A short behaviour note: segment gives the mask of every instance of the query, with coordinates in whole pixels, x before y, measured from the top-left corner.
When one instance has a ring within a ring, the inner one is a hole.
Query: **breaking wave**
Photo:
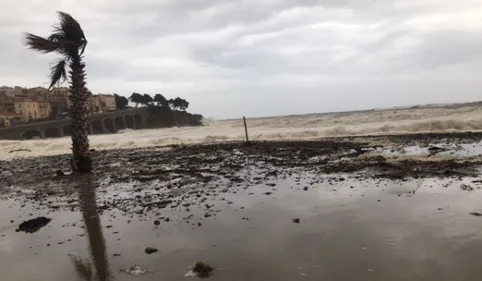
[[[446,132],[475,130],[482,130],[482,106],[467,106],[458,108],[430,107],[407,109],[377,110],[361,112],[335,113],[248,119],[248,128],[251,139],[265,140],[288,139],[309,139],[332,136],[341,136],[375,134],[391,134],[441,131]],[[96,135],[90,136],[91,146],[97,150],[158,146],[181,143],[187,144],[205,142],[209,143],[232,140],[241,140],[245,138],[242,120],[216,120],[207,118],[203,120],[204,127],[187,127],[149,130],[124,130],[112,135]],[[16,157],[50,155],[70,153],[71,145],[69,137],[44,140],[8,141],[0,141],[0,159],[10,159]]]

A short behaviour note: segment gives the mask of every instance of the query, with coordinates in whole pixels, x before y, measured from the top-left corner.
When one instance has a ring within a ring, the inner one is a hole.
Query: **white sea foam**
[[[318,114],[248,119],[248,126],[251,139],[267,140],[284,139],[310,139],[328,136],[335,136],[416,132],[482,130],[482,106],[467,106],[453,109],[428,107],[413,109],[402,109],[380,110],[365,112]],[[90,135],[91,146],[97,150],[107,149],[145,147],[181,143],[191,143],[212,142],[244,139],[243,120],[216,120],[207,118],[202,122],[206,125],[202,127],[187,127],[147,130],[125,130],[116,134],[106,135]],[[0,141],[0,159],[10,159],[16,157],[50,155],[70,153],[71,141],[69,137],[62,138],[18,141]],[[32,152],[23,151],[8,153],[18,149],[28,149]]]

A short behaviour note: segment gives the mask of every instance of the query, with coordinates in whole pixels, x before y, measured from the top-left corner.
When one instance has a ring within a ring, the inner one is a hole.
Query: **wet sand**
[[[160,147],[148,149],[101,151],[93,152],[97,167],[95,175],[80,177],[70,175],[56,176],[58,169],[68,173],[68,155],[19,159],[1,162],[2,199],[0,203],[0,270],[3,280],[84,280],[80,277],[91,269],[97,280],[186,280],[185,275],[197,261],[205,261],[217,269],[209,279],[219,280],[478,280],[482,272],[479,265],[482,255],[482,217],[476,216],[482,209],[480,169],[481,135],[477,134],[411,135],[413,136],[344,138],[307,142],[262,142],[247,146],[237,143]],[[22,222],[40,216],[53,218],[48,224],[33,234],[15,231]],[[138,276],[133,276],[123,271],[135,264],[148,271]],[[145,247],[155,247],[159,251],[149,255],[145,253]],[[434,154],[434,146],[441,149]]]

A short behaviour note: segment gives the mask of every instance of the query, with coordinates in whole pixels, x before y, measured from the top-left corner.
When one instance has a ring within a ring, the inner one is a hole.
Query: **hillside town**
[[[67,113],[71,103],[69,97],[71,94],[68,87],[62,87],[54,88],[50,90],[42,87],[29,88],[0,86],[0,127],[7,127],[22,123],[49,120],[63,118],[67,117]],[[102,94],[92,94],[87,104],[89,114],[106,112],[116,110],[116,103],[114,95]]]

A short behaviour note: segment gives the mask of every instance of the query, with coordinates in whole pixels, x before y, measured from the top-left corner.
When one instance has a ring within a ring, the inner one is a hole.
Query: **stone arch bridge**
[[[146,125],[148,113],[146,108],[127,109],[119,111],[115,111],[99,114],[93,114],[88,117],[89,133],[92,134],[104,134],[115,133],[119,130],[126,129],[143,129]],[[5,128],[0,128],[0,139],[18,140],[40,138],[52,138],[70,136],[72,130],[70,117],[64,119],[47,121],[23,124]]]

